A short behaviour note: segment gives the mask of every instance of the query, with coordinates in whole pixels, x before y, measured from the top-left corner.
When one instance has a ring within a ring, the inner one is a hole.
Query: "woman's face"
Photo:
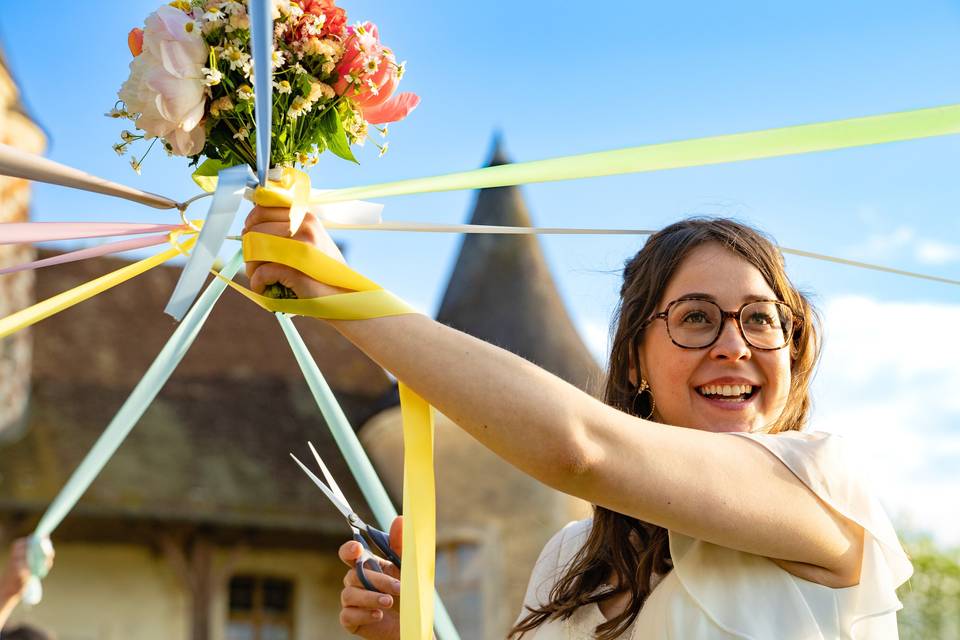
[[[640,370],[650,386],[655,400],[658,419],[663,423],[717,432],[743,431],[764,431],[778,419],[785,407],[791,379],[789,346],[773,351],[755,349],[745,342],[733,319],[725,319],[717,342],[704,349],[682,349],[672,342],[664,321],[659,319],[647,325],[638,350]],[[777,296],[757,269],[740,257],[716,243],[706,243],[691,251],[674,274],[657,309],[661,312],[671,301],[688,296],[702,297],[715,300],[724,311],[735,311],[748,301],[756,299],[776,300]],[[723,391],[724,384],[731,386],[730,392],[736,393],[736,385],[748,385],[754,388],[750,397],[720,397],[709,392]]]

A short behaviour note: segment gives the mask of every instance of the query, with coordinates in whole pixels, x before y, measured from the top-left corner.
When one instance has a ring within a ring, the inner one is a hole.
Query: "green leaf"
[[[328,109],[321,119],[321,131],[327,147],[334,154],[346,160],[359,164],[352,152],[340,119],[337,109],[334,107]]]
[[[207,159],[194,171],[191,177],[200,188],[209,193],[215,191],[217,184],[217,178],[219,171],[230,166],[219,160],[211,159]]]

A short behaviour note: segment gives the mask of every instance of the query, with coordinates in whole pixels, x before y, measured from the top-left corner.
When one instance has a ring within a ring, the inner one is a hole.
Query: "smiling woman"
[[[880,504],[850,462],[841,440],[826,433],[804,432],[810,407],[809,385],[819,348],[818,319],[804,296],[789,282],[777,247],[755,229],[726,219],[689,219],[660,230],[626,266],[603,404],[523,359],[417,314],[330,323],[340,332],[496,454],[542,482],[595,504],[595,518],[568,525],[548,543],[535,566],[522,613],[511,635],[548,640],[559,638],[779,638],[838,637],[884,639],[897,637],[895,588],[909,577],[912,569]],[[366,590],[351,569],[343,581],[341,625],[365,638],[397,638],[397,599]],[[283,265],[267,262],[247,265],[255,291],[278,281],[304,299],[345,292]],[[289,210],[256,207],[247,220],[246,232],[289,235]],[[309,216],[293,237],[343,260],[318,221]],[[388,564],[387,574],[374,574],[376,588],[390,594],[398,569]],[[339,555],[351,567],[360,546],[348,541]]]

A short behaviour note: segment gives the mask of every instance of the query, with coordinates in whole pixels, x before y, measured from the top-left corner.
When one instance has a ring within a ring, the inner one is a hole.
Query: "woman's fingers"
[[[394,599],[392,595],[367,590],[363,588],[348,586],[343,589],[341,593],[341,604],[342,608],[346,608],[353,607],[371,609],[380,609],[393,607]]]
[[[369,624],[380,622],[383,618],[383,611],[379,609],[365,609],[350,607],[341,610],[339,619],[341,626],[351,634],[357,633],[359,627]]]
[[[350,540],[341,545],[338,551],[338,556],[347,566],[352,568],[355,562],[362,554],[362,546],[357,542],[353,540]]]
[[[370,570],[365,570],[364,574],[366,578],[376,589],[384,594],[398,596],[400,595],[400,586],[399,573],[392,564],[386,561],[382,561],[381,564],[384,570],[384,574]],[[352,587],[361,589],[365,589],[365,585],[360,581],[355,569],[352,569],[345,574],[343,581],[344,586],[348,588]]]
[[[276,263],[260,263],[250,277],[250,289],[261,295],[267,285],[278,283],[294,291],[299,298],[307,298],[316,297],[308,294],[306,296],[303,284],[306,278],[302,273],[284,265]]]
[[[389,535],[391,549],[397,554],[397,556],[402,558],[403,523],[403,516],[397,516],[391,524]]]
[[[286,222],[288,226],[288,236],[289,232],[290,209],[281,207],[262,207],[257,204],[248,215],[243,226],[245,231],[255,225],[267,222]]]

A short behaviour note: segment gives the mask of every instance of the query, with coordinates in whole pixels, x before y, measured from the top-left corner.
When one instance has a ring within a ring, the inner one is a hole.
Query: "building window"
[[[291,640],[293,636],[293,581],[279,578],[247,575],[238,575],[230,579],[229,586],[228,618],[226,640]]]
[[[483,563],[480,545],[468,542],[438,544],[436,551],[436,576],[437,588],[462,640],[482,640],[484,636]]]

